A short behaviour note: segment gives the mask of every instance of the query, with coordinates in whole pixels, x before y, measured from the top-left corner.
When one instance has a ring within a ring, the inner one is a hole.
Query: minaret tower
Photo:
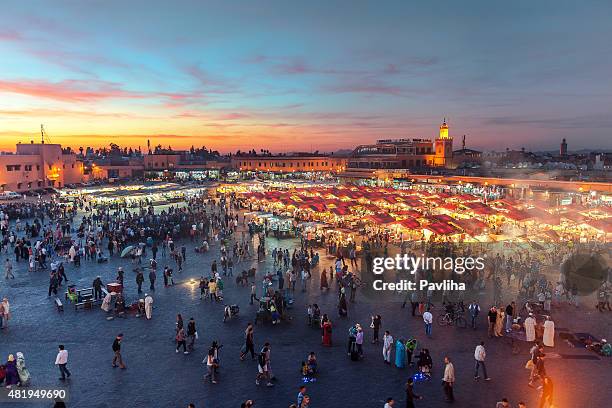
[[[560,156],[563,157],[567,157],[567,148],[568,146],[565,138],[563,138],[560,147]]]
[[[435,149],[435,153],[434,162],[436,166],[445,166],[449,165],[453,155],[453,149],[452,145],[453,141],[453,138],[449,136],[449,127],[447,123],[445,117],[443,122],[439,128],[439,137],[434,141]]]

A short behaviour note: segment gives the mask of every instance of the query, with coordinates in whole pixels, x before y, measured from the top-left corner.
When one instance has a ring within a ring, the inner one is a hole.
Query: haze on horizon
[[[458,147],[462,134],[467,134],[467,147],[501,150],[507,147],[554,151],[564,136],[571,149],[612,149],[612,25],[608,24],[612,9],[611,1],[529,1],[501,2],[405,1],[371,2],[361,1],[183,1],[172,3],[157,1],[59,1],[7,0],[0,17],[0,150],[13,150],[15,143],[39,139],[39,125],[44,122],[52,142],[74,147],[120,145],[146,148],[146,142],[179,148],[204,145],[224,152],[265,148],[275,151],[345,149],[382,138],[416,137],[433,138],[443,117],[447,117]]]

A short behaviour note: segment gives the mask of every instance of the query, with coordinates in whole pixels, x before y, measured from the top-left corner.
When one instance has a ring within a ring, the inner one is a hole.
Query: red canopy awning
[[[423,205],[423,203],[419,200],[415,198],[409,197],[405,197],[403,203],[408,206],[413,207],[422,207]]]
[[[397,222],[397,223],[401,225],[403,227],[407,229],[415,230],[420,229],[420,223],[416,220],[413,218],[407,218]]]
[[[453,221],[453,218],[448,215],[444,214],[437,214],[439,215],[434,215],[430,218],[432,218],[434,222],[438,222],[447,223]]]
[[[469,219],[457,219],[452,222],[457,225],[464,231],[468,234],[472,236],[476,236],[481,234],[487,229],[487,224],[481,221],[476,218]]]
[[[387,214],[373,214],[375,215],[368,216],[368,218],[378,224],[389,224],[395,222],[395,219]]]
[[[432,223],[426,226],[425,228],[433,232],[434,233],[441,235],[449,235],[453,234],[457,231],[452,225],[439,222],[435,223]]]
[[[349,214],[349,209],[345,207],[336,207],[338,208],[333,208],[329,211],[332,212],[334,214],[339,216],[343,216]]]
[[[421,218],[422,216],[423,215],[419,212],[415,210],[404,210],[400,211],[394,213],[397,215],[406,216],[414,218]]]
[[[456,210],[458,206],[457,205],[453,203],[447,202],[447,203],[440,205],[439,208],[440,208],[452,211]]]

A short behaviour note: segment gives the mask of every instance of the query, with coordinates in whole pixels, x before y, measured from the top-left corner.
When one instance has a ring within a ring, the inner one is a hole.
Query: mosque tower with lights
[[[453,138],[449,136],[449,127],[447,123],[445,117],[441,126],[440,124],[439,131],[439,136],[434,143],[435,147],[435,151],[434,164],[437,166],[448,166],[452,160],[453,152]]]

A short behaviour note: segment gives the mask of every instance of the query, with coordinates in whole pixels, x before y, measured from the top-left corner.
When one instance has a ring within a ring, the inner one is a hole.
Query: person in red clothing
[[[322,345],[324,346],[331,347],[332,345],[332,325],[330,320],[329,319],[325,313],[322,318],[322,322],[321,326],[322,330]]]

